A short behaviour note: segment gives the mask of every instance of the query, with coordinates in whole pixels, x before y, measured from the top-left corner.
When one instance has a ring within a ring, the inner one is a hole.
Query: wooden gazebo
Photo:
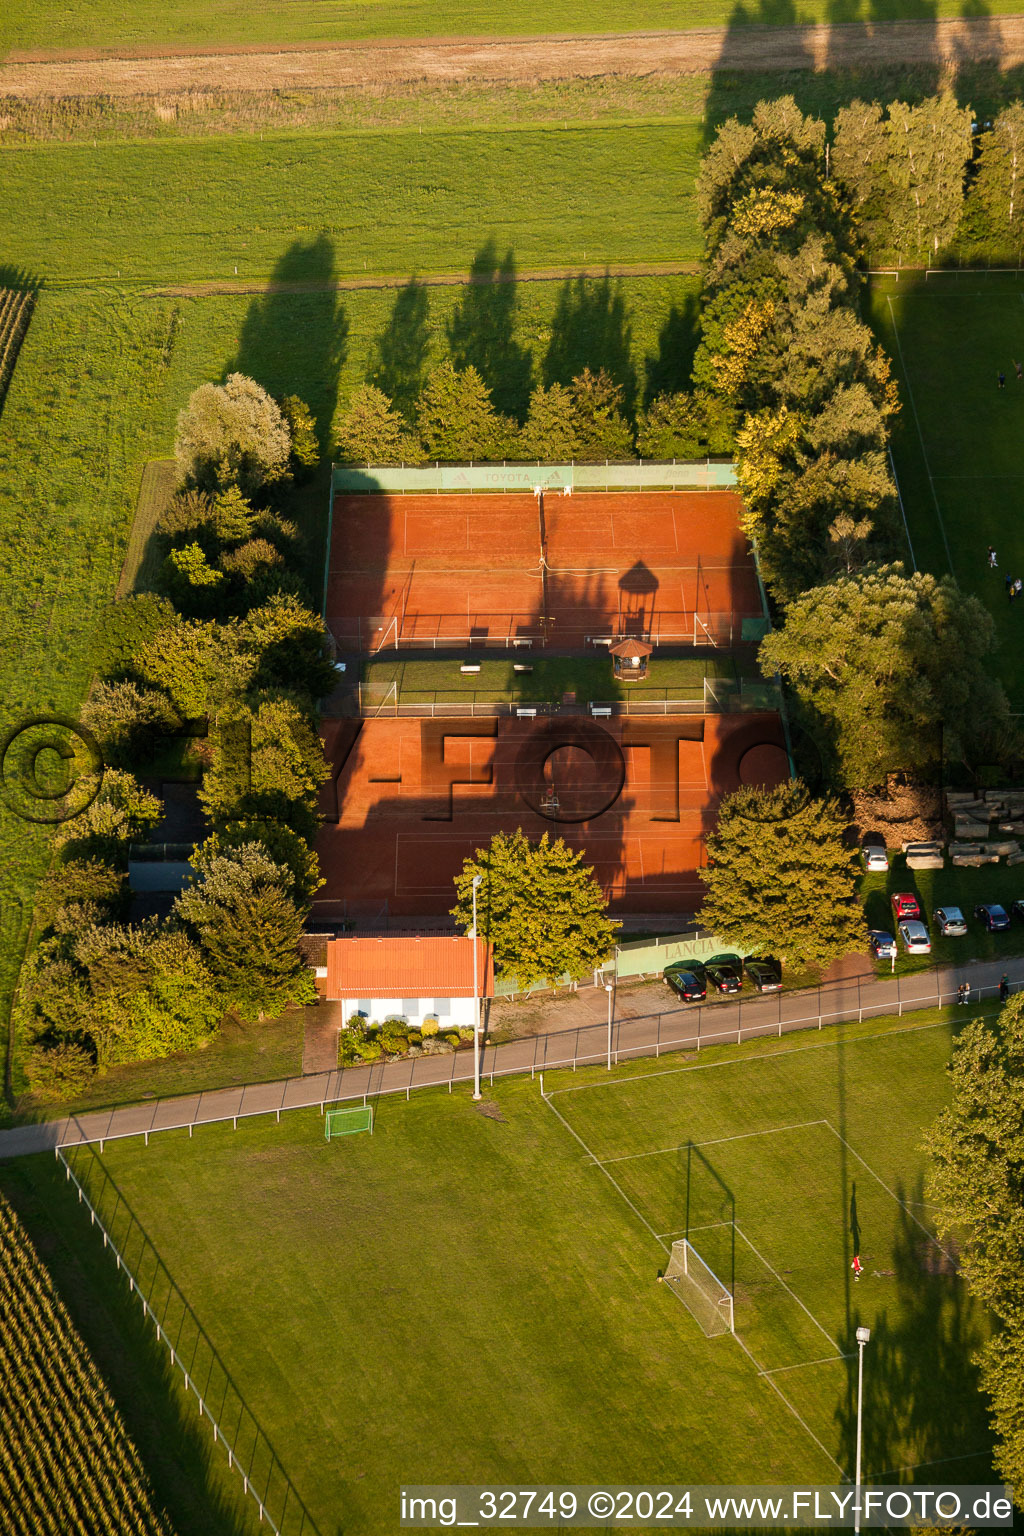
[[[613,659],[614,674],[615,678],[627,681],[637,681],[646,679],[648,660],[653,651],[653,646],[648,642],[631,637],[621,639],[609,648],[609,653]]]

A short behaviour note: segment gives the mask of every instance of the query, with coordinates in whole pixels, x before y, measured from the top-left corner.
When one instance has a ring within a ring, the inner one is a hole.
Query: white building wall
[[[419,1027],[425,1018],[436,1017],[441,1031],[452,1029],[473,1028],[475,1021],[474,998],[356,998],[346,997],[341,1000],[344,1020],[357,1013],[364,1015],[369,1024],[382,1024],[389,1018],[402,1017],[410,1026]]]

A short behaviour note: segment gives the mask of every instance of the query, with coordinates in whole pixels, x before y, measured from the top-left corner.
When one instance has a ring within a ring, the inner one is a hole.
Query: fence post
[[[817,989],[818,995],[818,1029],[820,1033],[822,1026],[822,1005],[821,988],[820,983]]]

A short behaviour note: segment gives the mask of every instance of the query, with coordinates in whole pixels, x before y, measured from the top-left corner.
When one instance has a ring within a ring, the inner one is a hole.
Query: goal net
[[[335,1137],[367,1131],[373,1133],[373,1110],[370,1105],[325,1110],[325,1139],[329,1141]]]
[[[734,1310],[732,1293],[700,1256],[686,1238],[673,1242],[669,1264],[663,1278],[699,1323],[706,1335],[710,1337],[734,1331]]]

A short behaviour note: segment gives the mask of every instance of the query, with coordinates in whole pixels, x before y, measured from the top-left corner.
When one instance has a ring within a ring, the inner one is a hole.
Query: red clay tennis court
[[[713,825],[720,798],[743,782],[779,783],[789,775],[782,730],[777,714],[697,716],[586,722],[587,750],[575,745],[577,726],[556,717],[535,721],[506,717],[460,721],[399,718],[325,722],[325,750],[337,773],[323,800],[327,819],[316,845],[326,883],[314,904],[315,917],[328,922],[360,904],[375,906],[393,915],[446,916],[453,902],[453,879],[465,859],[500,830],[522,829],[534,840],[546,831],[583,850],[616,912],[692,911],[699,899],[705,835]],[[540,736],[543,779],[523,785],[523,766]],[[606,735],[622,758],[622,780],[593,747]],[[567,743],[544,757],[562,729]],[[597,811],[585,820],[559,820],[589,811]]]
[[[740,638],[743,619],[763,616],[753,557],[739,523],[740,499],[732,491],[578,492],[570,496],[550,490],[541,499],[529,494],[406,494],[336,495],[324,616],[341,650],[373,651],[386,645],[549,644],[568,649],[619,634],[645,635],[661,642],[730,644]]]

